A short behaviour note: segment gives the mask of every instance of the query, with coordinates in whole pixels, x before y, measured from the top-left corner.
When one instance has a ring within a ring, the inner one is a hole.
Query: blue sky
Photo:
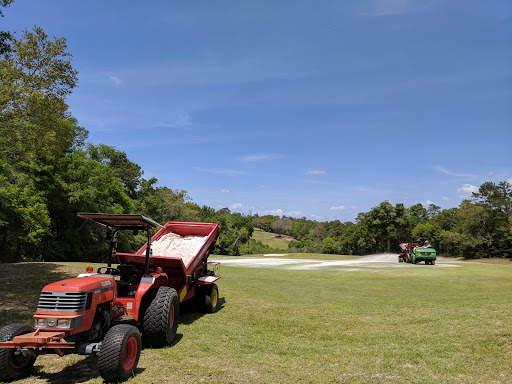
[[[187,190],[195,203],[247,213],[288,215],[318,220],[353,220],[356,215],[386,200],[394,204],[434,203],[444,208],[455,207],[483,182],[512,180],[512,1],[415,0],[291,1],[58,1],[16,0],[4,13],[0,30],[21,31],[24,27],[41,26],[50,35],[67,37],[75,68],[79,71],[79,86],[68,100],[71,112],[90,133],[90,141],[114,146],[143,168],[145,178],[158,177],[160,185]]]

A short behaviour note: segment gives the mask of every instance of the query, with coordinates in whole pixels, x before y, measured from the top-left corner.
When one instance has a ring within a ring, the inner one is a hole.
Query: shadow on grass
[[[32,323],[32,316],[36,309],[41,290],[46,284],[76,276],[58,270],[63,266],[55,263],[44,263],[37,262],[33,263],[0,264],[0,285],[2,288],[0,291],[0,327],[15,322],[23,322]]]
[[[193,300],[189,300],[191,301],[180,304],[180,324],[190,325],[197,320],[209,314],[197,308],[199,307]],[[219,299],[217,313],[223,309],[226,302],[226,299],[223,297]]]
[[[74,384],[86,382],[100,376],[98,369],[97,357],[93,355],[89,355],[85,359],[81,360],[74,364],[68,366],[59,372],[51,373],[42,372],[41,367],[35,366],[32,376],[45,381],[51,384]],[[139,367],[134,370],[135,377],[145,371],[145,368],[141,368]]]
[[[67,366],[59,372],[49,373],[41,371],[41,367],[37,366],[37,359],[32,376],[42,380],[46,380],[48,383],[55,384],[67,383],[72,384],[85,382],[90,380],[99,376],[97,360],[96,356],[90,355],[74,364]]]

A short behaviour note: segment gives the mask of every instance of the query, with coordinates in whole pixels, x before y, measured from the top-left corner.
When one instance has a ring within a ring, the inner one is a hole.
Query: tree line
[[[471,258],[499,257],[512,258],[512,185],[504,181],[499,183],[487,182],[483,183],[470,199],[463,200],[458,208],[443,209],[431,203],[427,208],[418,203],[408,208],[401,203],[394,205],[387,201],[383,201],[368,212],[359,213],[354,222],[343,223],[338,220],[327,222],[317,222],[303,218],[299,219],[267,215],[253,218],[253,225],[264,230],[295,237],[288,245],[290,252],[314,252],[334,254],[362,255],[383,252],[397,252],[399,244],[403,242],[422,242],[427,239],[442,255]]]
[[[185,190],[157,186],[159,181],[155,177],[145,178],[140,166],[130,161],[125,153],[111,146],[87,142],[88,130],[78,124],[65,101],[78,83],[78,71],[72,67],[72,55],[68,52],[65,38],[49,38],[41,27],[24,30],[20,38],[13,38],[7,31],[0,34],[0,194],[0,261],[40,260],[53,261],[102,260],[107,250],[103,230],[76,217],[76,212],[140,213],[161,223],[171,220],[217,222],[221,229],[218,253],[232,255],[277,251],[251,238],[254,227],[295,237],[289,244],[289,252],[318,252],[362,255],[369,253],[394,250],[399,242],[408,241],[411,236],[427,237],[441,252],[469,257],[512,257],[511,185],[507,183],[484,183],[473,199],[463,201],[459,208],[443,210],[432,204],[426,210],[420,203],[408,208],[401,204],[383,202],[369,212],[359,214],[354,222],[322,222],[288,217],[247,215],[231,212],[227,207],[219,210],[195,204]],[[135,251],[144,241],[143,235],[123,233],[119,236],[119,251]],[[13,0],[0,0],[3,7]]]

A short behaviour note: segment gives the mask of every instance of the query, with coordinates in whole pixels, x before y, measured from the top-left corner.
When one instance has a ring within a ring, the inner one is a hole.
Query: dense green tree
[[[441,244],[441,234],[442,230],[439,224],[433,220],[425,223],[419,223],[414,229],[412,233],[412,237],[418,239],[427,239],[431,243],[434,248],[439,249],[439,245]]]
[[[404,234],[408,225],[405,208],[402,203],[394,206],[387,201],[383,201],[379,206],[372,208],[368,216],[369,231],[375,235],[377,242],[378,249],[375,251],[384,250],[383,246],[380,244],[385,244],[385,249],[388,254],[391,250],[391,243],[393,240],[396,244]]]
[[[274,221],[271,226],[273,232],[281,235],[285,234],[289,234],[292,228],[293,224],[292,218],[284,217]]]
[[[272,232],[272,225],[274,221],[278,219],[279,218],[271,215],[266,215],[264,216],[256,216],[253,220],[253,224],[254,226],[263,230],[267,232]]]
[[[8,42],[12,37],[10,33],[7,31],[0,31],[0,55],[4,54],[10,50],[10,46]],[[14,2],[14,0],[0,0],[0,7],[4,7]],[[4,17],[3,13],[1,8],[0,9],[0,18]]]
[[[48,39],[47,35],[40,28],[36,27],[32,31],[24,30],[21,39],[12,39],[12,48],[0,62],[0,167],[2,176],[0,180],[0,216],[2,228],[2,240],[9,245],[1,255],[2,259],[30,257],[35,258],[40,257],[44,249],[42,241],[52,234],[52,213],[51,202],[54,186],[59,185],[60,181],[57,169],[62,159],[82,144],[86,136],[86,131],[78,126],[68,111],[63,98],[76,86],[76,72],[71,65],[71,56],[66,51],[66,40],[61,38]]]
[[[480,186],[478,192],[473,194],[473,200],[476,205],[481,205],[485,210],[487,216],[488,214],[488,222],[484,229],[486,232],[484,236],[488,242],[488,249],[487,247],[488,256],[497,257],[512,257],[512,242],[509,236],[510,230],[510,221],[509,219],[512,214],[512,185],[507,182],[501,182],[497,184],[490,182],[486,182]]]
[[[429,218],[428,210],[424,208],[422,204],[418,203],[418,204],[413,205],[407,209],[408,220],[410,228],[409,231],[412,231],[415,226],[421,223],[425,223]]]
[[[322,240],[321,253],[328,254],[334,254],[336,251],[336,242],[333,238],[329,237],[327,237]]]

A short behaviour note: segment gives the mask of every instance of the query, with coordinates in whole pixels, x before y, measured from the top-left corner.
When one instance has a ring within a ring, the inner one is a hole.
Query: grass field
[[[278,234],[263,231],[257,228],[256,227],[252,235],[252,238],[270,246],[274,248],[281,249],[284,251],[288,250],[288,245],[290,237],[285,237],[277,238]]]
[[[177,340],[173,346],[162,349],[147,349],[142,351],[137,374],[129,383],[369,383],[512,383],[512,266],[468,263],[440,264],[434,266],[382,263],[379,267],[355,270],[351,268],[302,270],[221,266],[222,278],[219,283],[222,309],[214,314],[182,313]],[[86,268],[86,264],[59,263],[51,264],[0,264],[0,283],[5,289],[0,292],[0,325],[21,320],[30,322],[30,316],[37,303],[39,291],[45,282],[74,275]],[[34,375],[17,383],[102,383],[96,368],[95,357],[72,356],[40,356],[36,362]],[[309,259],[325,256],[308,254]],[[229,257],[214,257],[227,262]]]

